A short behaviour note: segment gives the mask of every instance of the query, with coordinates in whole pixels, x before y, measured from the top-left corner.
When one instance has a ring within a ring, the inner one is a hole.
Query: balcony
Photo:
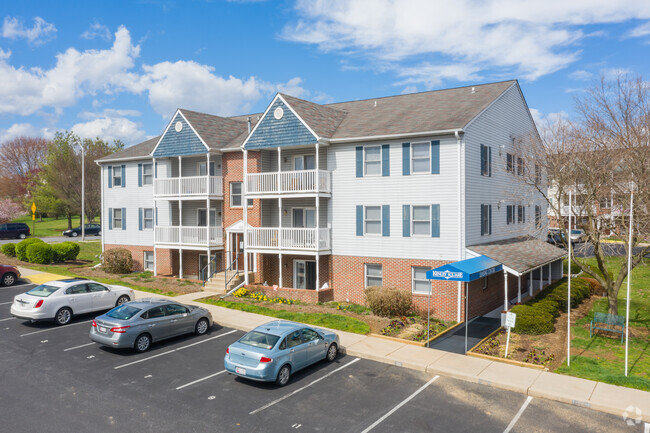
[[[247,231],[247,247],[253,249],[305,251],[328,251],[331,249],[330,242],[330,228],[324,228],[252,228]]]
[[[247,175],[247,195],[260,196],[278,194],[306,194],[323,193],[327,194],[331,193],[331,172],[324,170],[301,170],[297,171],[288,171],[265,173],[255,173]]]
[[[155,243],[159,244],[183,246],[214,247],[223,247],[223,229],[221,226],[209,227],[210,238],[208,244],[208,231],[207,227],[180,226],[159,226],[155,228]]]
[[[221,198],[223,197],[223,184],[221,176],[194,176],[190,177],[175,177],[154,179],[154,197],[160,197],[210,196]]]

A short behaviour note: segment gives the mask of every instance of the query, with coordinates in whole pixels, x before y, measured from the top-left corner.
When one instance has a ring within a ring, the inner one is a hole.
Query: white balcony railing
[[[299,171],[287,171],[267,173],[255,173],[247,175],[247,194],[267,194],[290,193],[310,193],[314,192],[331,193],[331,172],[324,170],[301,170]]]
[[[159,226],[155,228],[155,242],[161,244],[170,244],[194,246],[223,246],[222,226],[209,227],[210,239],[208,244],[208,232],[207,227],[173,226]]]
[[[247,246],[251,248],[273,249],[310,250],[330,250],[330,229],[326,228],[252,228],[247,230]]]
[[[222,176],[193,176],[191,177],[158,178],[154,180],[154,195],[159,196],[189,196],[200,195],[223,196]]]

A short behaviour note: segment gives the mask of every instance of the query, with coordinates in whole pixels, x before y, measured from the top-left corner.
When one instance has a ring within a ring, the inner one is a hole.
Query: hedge
[[[54,253],[53,262],[59,262],[69,260],[75,260],[80,252],[80,246],[78,243],[66,241],[61,243],[55,244],[53,246]]]
[[[15,250],[16,256],[19,260],[24,261],[28,261],[26,253],[26,250],[29,245],[36,243],[45,243],[41,239],[37,238],[30,238],[23,240],[16,245]]]
[[[516,325],[512,330],[514,332],[520,334],[526,334],[535,335],[551,333],[555,330],[554,325],[554,316],[542,309],[529,305],[516,305],[510,311],[517,314]]]
[[[124,248],[114,248],[105,251],[103,255],[103,260],[102,269],[109,273],[124,274],[132,272],[133,266],[133,260],[130,251]]]
[[[385,317],[404,316],[409,314],[412,309],[412,295],[410,291],[399,290],[394,288],[375,286],[370,286],[365,291],[366,298],[368,305],[374,314]]]
[[[27,246],[26,253],[27,258],[30,263],[39,264],[46,264],[51,263],[54,255],[53,247],[49,244],[42,242],[38,243],[38,242]]]
[[[3,244],[0,248],[3,254],[9,257],[15,257],[16,255],[15,248],[16,244],[12,243],[6,243],[8,244]]]

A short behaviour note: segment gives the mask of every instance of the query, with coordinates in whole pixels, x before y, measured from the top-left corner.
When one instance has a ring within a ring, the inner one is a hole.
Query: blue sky
[[[376,0],[341,1],[331,0],[228,1],[170,0],[55,2],[45,0],[4,3],[0,15],[0,142],[19,135],[52,136],[56,131],[71,130],[82,136],[122,140],[129,146],[161,133],[177,107],[220,115],[244,114],[263,111],[278,90],[319,103],[338,102],[518,78],[534,116],[542,120],[561,115],[573,116],[573,98],[582,94],[600,75],[611,76],[621,72],[649,78],[650,54],[650,1],[566,0],[529,1],[511,0],[404,1]]]

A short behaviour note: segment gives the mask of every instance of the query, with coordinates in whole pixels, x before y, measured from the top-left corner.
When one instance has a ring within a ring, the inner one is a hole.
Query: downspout
[[[457,141],[458,163],[457,171],[458,169],[458,197],[457,202],[458,204],[457,208],[458,230],[458,259],[459,261],[463,259],[463,250],[464,248],[462,240],[463,238],[462,234],[463,230],[462,217],[461,219],[462,209],[461,201],[462,199],[462,184],[461,161],[462,155],[460,133],[456,129],[455,134]],[[462,282],[457,282],[457,323],[460,323],[461,319],[462,291]]]

